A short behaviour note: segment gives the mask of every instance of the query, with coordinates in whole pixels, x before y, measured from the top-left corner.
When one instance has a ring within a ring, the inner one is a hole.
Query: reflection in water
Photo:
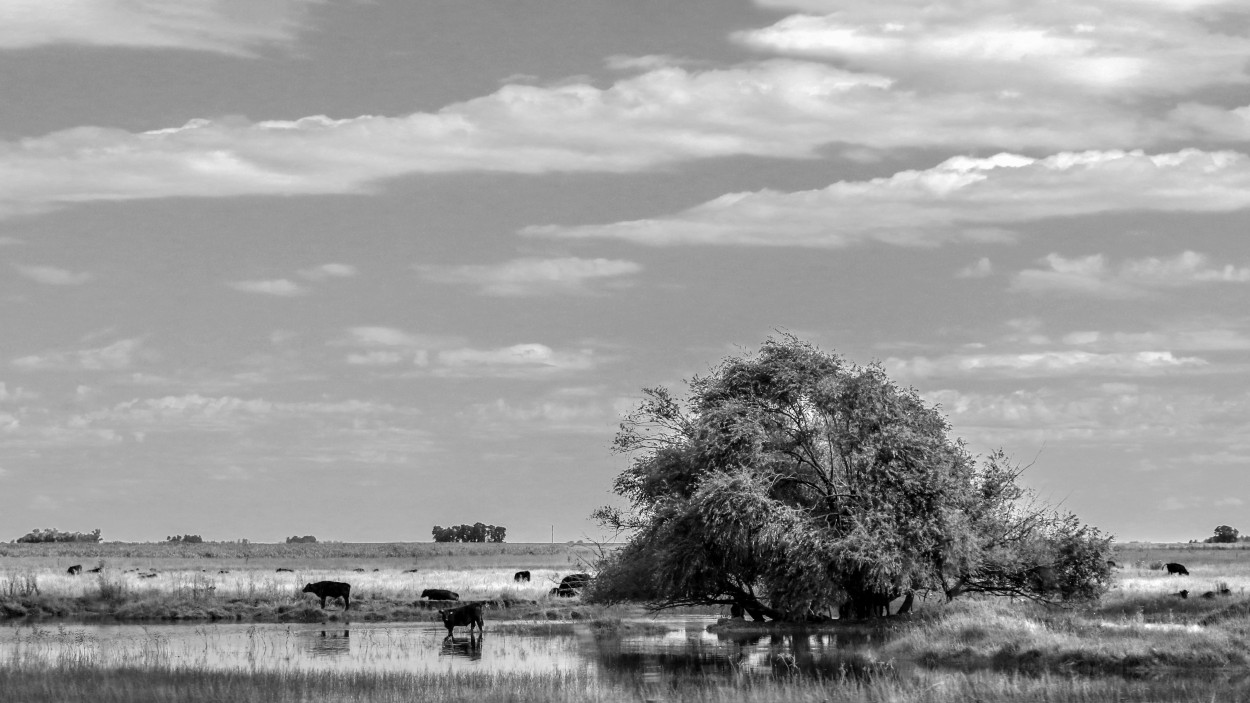
[[[482,659],[482,636],[475,637],[471,632],[467,640],[457,640],[453,638],[447,638],[442,642],[439,655],[457,657],[463,657],[474,661]]]
[[[344,629],[340,631],[336,630],[331,631],[322,630],[318,633],[308,633],[313,636],[300,638],[308,643],[308,650],[313,656],[324,657],[336,657],[350,654],[350,629]]]

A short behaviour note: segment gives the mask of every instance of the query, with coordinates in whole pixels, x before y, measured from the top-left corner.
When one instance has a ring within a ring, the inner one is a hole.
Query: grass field
[[[317,620],[324,616],[313,597],[300,592],[305,583],[327,580],[346,582],[352,585],[352,616],[363,619],[428,619],[429,612],[415,605],[425,588],[450,589],[466,600],[565,606],[579,599],[554,598],[548,593],[566,575],[587,570],[597,552],[584,545],[502,544],[198,544],[103,544],[0,545],[0,615],[8,617],[39,615],[147,619]],[[531,571],[530,582],[515,582],[512,575],[519,570]],[[84,572],[75,576],[65,573],[69,566],[82,564]],[[332,613],[342,606],[326,604]],[[102,566],[99,574],[85,571]]]

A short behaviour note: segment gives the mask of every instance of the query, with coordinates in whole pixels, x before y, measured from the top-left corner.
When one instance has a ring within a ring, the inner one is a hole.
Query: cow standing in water
[[[341,582],[325,581],[314,583],[309,583],[302,589],[302,593],[312,593],[320,598],[321,608],[325,609],[327,598],[342,598],[345,611],[350,609],[350,584]]]
[[[478,628],[479,634],[484,631],[483,625],[482,606],[477,603],[472,603],[452,609],[440,609],[438,612],[448,632],[447,638],[453,638],[455,626],[469,626],[471,639],[473,637],[474,627]]]

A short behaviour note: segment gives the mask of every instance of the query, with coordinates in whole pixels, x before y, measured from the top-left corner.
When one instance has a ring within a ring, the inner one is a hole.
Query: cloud
[[[1068,259],[1053,253],[1041,260],[1048,268],[1040,269],[1027,269],[1016,274],[1011,285],[1012,290],[1036,293],[1068,293],[1113,298],[1129,298],[1147,295],[1153,289],[1182,287],[1214,283],[1250,283],[1250,267],[1213,266],[1206,255],[1189,250],[1169,259],[1153,257],[1126,261],[1115,269],[1108,265],[1103,255],[1097,255]]]
[[[821,13],[790,15],[769,27],[735,33],[736,40],[759,51],[827,59],[858,69],[881,73],[913,86],[940,85],[947,89],[1017,91],[1029,95],[1052,94],[1057,91],[1081,92],[1091,96],[1178,94],[1213,85],[1246,84],[1246,37],[1234,27],[1244,27],[1250,12],[1244,4],[1228,2],[1105,1],[1065,0],[1042,3],[993,3],[958,1],[920,7],[915,0],[830,0],[826,2],[789,2],[782,0],[759,3],[767,6]]]
[[[918,356],[908,359],[892,357],[885,360],[884,364],[891,374],[903,378],[951,377],[955,376],[1025,378],[1082,375],[1154,375],[1207,366],[1208,362],[1198,357],[1174,355],[1172,351],[1146,351],[1099,353],[1080,350],[1061,349],[1048,351],[992,354],[952,354],[936,357]]]
[[[510,378],[540,377],[563,372],[589,370],[599,363],[591,349],[557,350],[539,343],[527,343],[492,349],[463,348],[441,351],[436,355],[437,366],[434,370],[435,375],[446,376],[495,377]]]
[[[192,50],[251,57],[261,47],[290,45],[307,23],[310,8],[320,0],[7,0],[0,7],[0,49],[24,49],[54,44]]]
[[[420,265],[415,268],[426,280],[443,283],[475,285],[483,294],[497,296],[517,296],[584,292],[591,281],[620,277],[639,272],[642,266],[630,261],[566,257],[562,258],[522,258],[494,265],[472,265],[450,266]]]
[[[340,120],[318,115],[294,120],[194,119],[182,126],[136,133],[110,128],[85,126],[0,144],[0,217],[37,213],[75,203],[174,197],[366,193],[379,181],[404,175],[474,171],[526,174],[561,172],[634,173],[700,159],[734,156],[798,159],[817,158],[829,144],[884,149],[905,147],[1054,150],[1141,145],[1192,134],[1194,126],[1175,127],[1117,104],[994,95],[923,94],[894,88],[892,79],[811,62],[775,60],[699,72],[671,66],[624,78],[606,89],[583,83],[552,86],[508,85],[490,95],[447,106],[436,112],[394,117],[364,115]]]
[[[288,279],[275,279],[271,280],[260,280],[231,282],[227,284],[236,290],[243,292],[264,294],[282,297],[296,297],[308,294],[308,289]]]
[[[13,265],[20,275],[43,284],[62,286],[78,286],[89,282],[94,278],[91,274],[83,272],[72,272],[67,270],[49,266],[23,265]]]
[[[85,371],[116,370],[129,368],[137,358],[153,358],[154,354],[143,350],[141,340],[132,338],[121,340],[105,346],[79,350],[61,350],[17,358],[11,362],[14,367],[25,370],[78,370]]]
[[[354,277],[358,274],[356,267],[347,264],[337,263],[329,263],[315,267],[299,270],[299,275],[305,279],[318,282],[330,279]]]
[[[984,278],[992,275],[993,271],[992,263],[988,257],[982,257],[975,262],[960,270],[956,275],[960,278]]]
[[[839,248],[872,241],[911,246],[935,245],[959,241],[1002,241],[1014,236],[1009,226],[1041,219],[1133,211],[1162,212],[1227,212],[1250,207],[1250,157],[1236,152],[1188,150],[1150,156],[1139,151],[1095,151],[1057,154],[1039,159],[1004,153],[985,159],[954,157],[931,169],[902,171],[888,178],[837,182],[823,189],[786,193],[770,190],[728,194],[669,217],[584,226],[532,226],[521,230],[525,235],[561,238],[616,238],[649,245],[702,244]]]
[[[457,415],[469,423],[478,431],[495,436],[503,434],[514,435],[536,431],[596,434],[610,433],[617,423],[618,415],[611,412],[610,406],[591,401],[577,403],[551,398],[535,401],[519,403],[500,398],[488,403],[476,403]]]

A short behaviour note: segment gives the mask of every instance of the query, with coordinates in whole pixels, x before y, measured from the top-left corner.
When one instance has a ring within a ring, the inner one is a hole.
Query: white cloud
[[[60,350],[37,355],[30,355],[14,359],[12,365],[20,369],[29,370],[115,370],[129,368],[136,358],[152,358],[152,354],[141,349],[141,340],[132,338],[121,340],[105,346],[79,350]]]
[[[592,434],[609,432],[615,427],[618,417],[610,408],[600,403],[590,402],[574,403],[553,399],[518,403],[500,398],[492,402],[474,404],[458,415],[478,429],[492,434],[542,431],[584,433]]]
[[[903,171],[888,178],[838,182],[820,190],[785,193],[769,190],[725,195],[673,216],[600,225],[526,227],[526,235],[566,238],[619,238],[646,244],[709,244],[837,248],[870,241],[916,246],[958,241],[1002,240],[1011,237],[1010,225],[1049,218],[1133,211],[1172,212],[1226,212],[1250,207],[1250,157],[1236,152],[1188,150],[1151,156],[1141,152],[1103,151],[1058,154],[1041,159],[1003,153],[986,159],[955,157],[925,171]]]
[[[91,281],[94,276],[85,272],[74,272],[50,266],[24,265],[13,265],[19,274],[29,279],[49,285],[68,286],[82,285]]]
[[[322,0],[5,0],[0,6],[0,49],[21,49],[56,44],[197,50],[247,56],[264,46],[290,44],[307,23],[309,8]]]
[[[308,289],[288,279],[273,279],[269,280],[239,281],[227,283],[230,287],[242,292],[257,293],[283,297],[298,297],[308,293]]]
[[[984,278],[993,274],[993,265],[988,257],[982,257],[975,262],[961,269],[956,275],[960,278]]]
[[[415,268],[426,280],[444,283],[476,285],[485,295],[504,296],[519,296],[552,293],[569,293],[585,291],[589,282],[638,273],[642,267],[632,261],[564,257],[560,258],[522,258],[494,265],[472,265],[450,266],[420,265]]]
[[[581,371],[593,368],[598,363],[593,351],[588,349],[566,350],[555,350],[545,345],[536,343],[528,343],[493,349],[462,348],[440,351],[437,355],[436,375],[457,376],[514,377],[530,377],[570,371]]]
[[[356,267],[347,264],[337,263],[329,263],[315,267],[299,270],[299,275],[306,279],[313,281],[320,281],[337,278],[344,278],[356,276],[358,273]]]
[[[956,376],[1021,378],[1078,375],[1152,375],[1202,367],[1209,363],[1198,357],[1174,355],[1172,351],[1147,351],[1098,353],[1081,350],[1060,349],[1050,351],[992,354],[953,354],[934,357],[918,356],[907,359],[892,357],[885,360],[884,364],[891,374],[904,378],[952,377]]]
[[[1250,9],[1242,3],[1059,0],[1042,3],[988,3],[964,0],[920,7],[915,0],[841,0],[825,2],[769,2],[761,4],[820,13],[789,16],[766,28],[737,32],[736,39],[760,51],[825,58],[859,69],[883,73],[912,85],[940,85],[946,88],[1019,91],[1029,95],[1052,94],[1057,91],[1080,91],[1096,98],[1117,94],[1175,94],[1207,86],[1246,83],[1247,37],[1236,29],[1250,19]]]
[[[1012,280],[1012,290],[1032,292],[1061,292],[1115,298],[1126,298],[1144,296],[1152,289],[1180,287],[1214,283],[1250,283],[1250,267],[1213,266],[1206,255],[1189,250],[1168,259],[1154,257],[1125,261],[1116,270],[1108,265],[1104,256],[1095,255],[1071,259],[1052,253],[1042,260],[1048,267],[1043,269],[1027,269],[1018,273]]]
[[[583,83],[554,86],[508,85],[493,94],[424,113],[398,117],[366,116],[344,119],[313,116],[295,120],[193,120],[182,126],[137,133],[103,127],[81,127],[0,145],[0,216],[40,212],[74,203],[188,196],[209,197],[367,192],[378,181],[407,174],[476,171],[530,174],[557,172],[638,172],[692,160],[739,155],[773,158],[816,158],[829,143],[883,149],[905,147],[1049,150],[1151,144],[1164,137],[1189,136],[1195,127],[1176,128],[1116,104],[989,95],[924,94],[895,88],[891,79],[810,62],[777,60],[698,72],[670,66],[623,79],[605,90]]]

